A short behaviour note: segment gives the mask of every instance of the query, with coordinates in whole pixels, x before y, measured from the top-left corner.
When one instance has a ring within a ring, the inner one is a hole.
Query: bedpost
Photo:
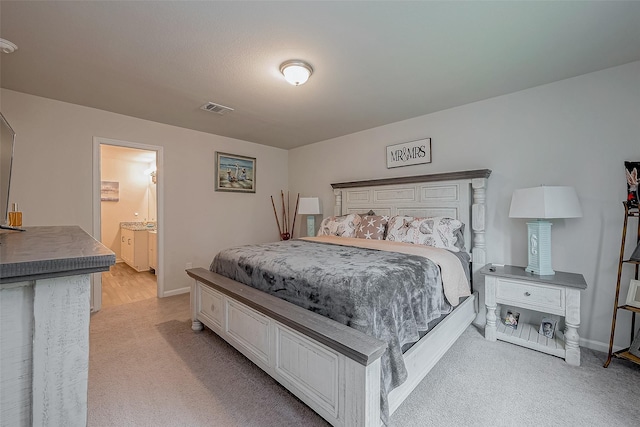
[[[342,209],[342,190],[340,189],[334,189],[335,202],[334,207],[334,215],[336,216],[340,216],[343,214]]]
[[[473,270],[475,272],[482,268],[486,263],[486,248],[485,233],[486,223],[485,219],[486,203],[486,192],[487,178],[475,178],[471,180],[473,192],[472,197],[472,232],[473,236],[472,253]]]

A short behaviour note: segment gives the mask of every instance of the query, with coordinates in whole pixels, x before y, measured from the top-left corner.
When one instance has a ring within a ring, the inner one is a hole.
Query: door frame
[[[101,144],[152,151],[156,151],[156,162],[157,174],[156,178],[157,230],[157,256],[158,256],[156,273],[157,287],[157,297],[161,299],[164,295],[164,195],[163,162],[163,147],[159,146],[112,139],[100,137],[93,137],[93,236],[96,240],[101,241]],[[91,288],[92,312],[100,311],[102,304],[102,273],[93,273],[91,279]]]

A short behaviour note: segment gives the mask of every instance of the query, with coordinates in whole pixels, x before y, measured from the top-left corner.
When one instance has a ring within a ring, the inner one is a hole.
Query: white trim
[[[186,287],[181,288],[174,290],[166,291],[164,292],[162,297],[168,297],[182,294],[189,293],[190,291],[190,285]]]
[[[164,173],[163,147],[159,146],[105,138],[101,137],[93,137],[93,237],[100,242],[101,238],[101,207],[100,203],[101,163],[100,147],[102,144],[130,148],[152,151],[156,151],[156,166],[158,171],[157,178],[157,199],[158,263],[156,271],[157,281],[157,296],[161,298],[170,294],[164,292]],[[102,301],[101,290],[102,288],[101,273],[96,273],[91,276],[92,290],[92,311],[100,311]],[[182,293],[182,289],[177,291],[171,291],[171,295]]]

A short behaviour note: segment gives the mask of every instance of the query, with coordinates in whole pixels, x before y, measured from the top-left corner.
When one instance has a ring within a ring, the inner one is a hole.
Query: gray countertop
[[[25,227],[26,232],[7,231],[3,230],[0,234],[0,284],[17,282],[106,271],[115,263],[115,254],[110,250],[87,233],[77,226],[42,226],[38,227]]]
[[[553,285],[558,285],[582,289],[587,289],[587,284],[582,274],[564,272],[556,270],[555,275],[536,275],[525,271],[525,267],[508,265],[486,264],[480,271],[481,274],[490,275],[506,278],[525,280],[533,280],[539,283],[547,283]]]

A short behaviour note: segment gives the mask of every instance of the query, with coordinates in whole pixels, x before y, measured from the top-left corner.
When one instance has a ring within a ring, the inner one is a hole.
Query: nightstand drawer
[[[500,303],[507,303],[516,304],[523,307],[546,311],[557,314],[564,314],[565,304],[565,294],[563,288],[546,286],[511,280],[501,278],[497,280],[496,295],[496,301]]]

